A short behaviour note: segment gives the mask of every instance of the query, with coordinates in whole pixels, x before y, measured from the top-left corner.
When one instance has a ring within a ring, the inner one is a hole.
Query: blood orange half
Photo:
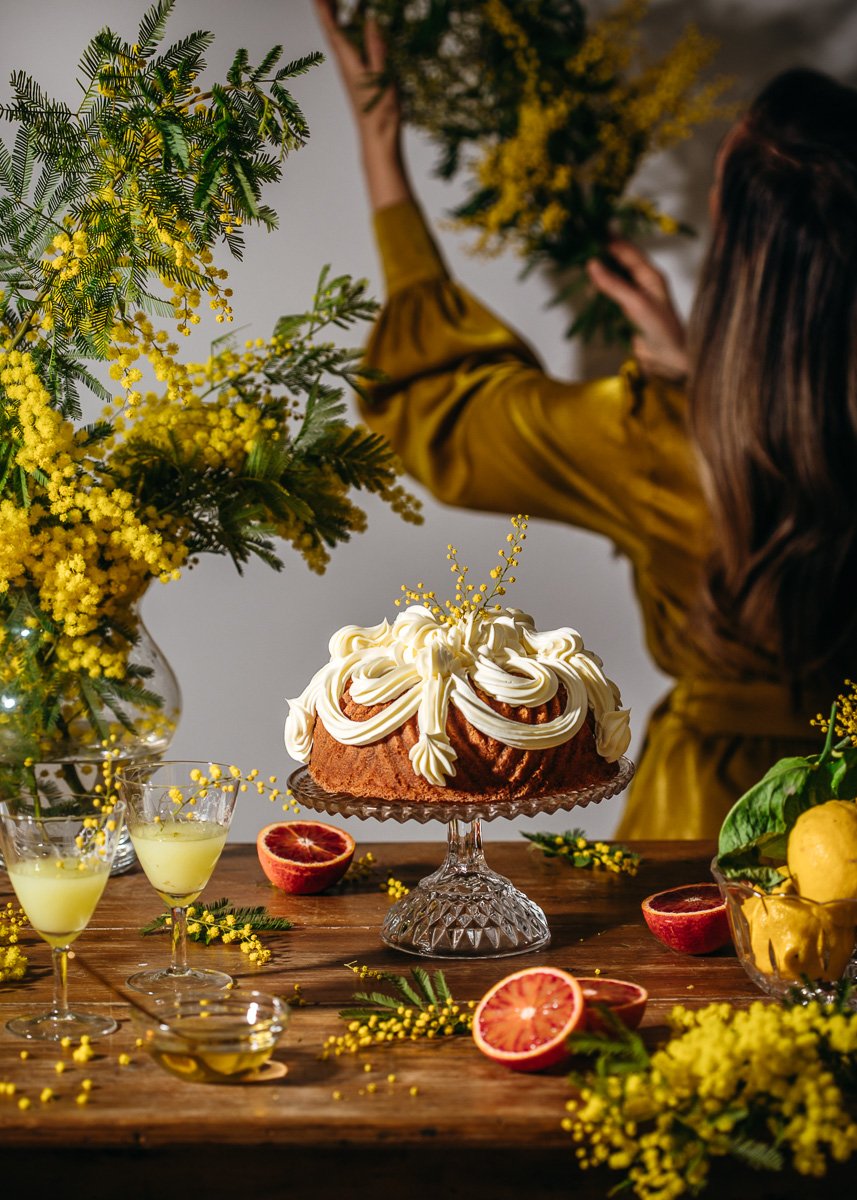
[[[257,850],[260,863],[268,879],[277,887],[291,894],[314,894],[329,888],[345,874],[355,852],[355,841],[346,831],[320,822],[301,820],[275,823],[263,828],[257,836]]]
[[[505,978],[493,986],[480,1001],[474,1013],[473,1037],[480,1050],[490,1058],[515,1070],[532,1071],[544,1069],[568,1057],[566,1040],[570,1033],[585,1025],[585,1004],[581,987],[574,976],[561,969],[543,966],[524,969]]]
[[[731,936],[725,902],[717,884],[705,882],[699,884],[676,887],[647,897],[642,902],[642,913],[651,933],[672,950],[690,954],[705,954],[719,949],[730,942]]]
[[[646,1006],[648,995],[647,990],[632,982],[600,976],[577,977],[587,1006],[585,1025],[587,1029],[602,1032],[611,1032],[609,1025],[604,1019],[596,1006],[603,1005],[629,1029],[636,1029],[641,1022]]]

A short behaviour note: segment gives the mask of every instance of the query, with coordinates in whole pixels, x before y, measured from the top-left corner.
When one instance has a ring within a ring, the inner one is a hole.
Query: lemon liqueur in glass
[[[70,945],[86,927],[104,890],[110,869],[101,864],[89,865],[70,857],[60,857],[19,862],[9,866],[8,873],[19,901],[34,929],[52,947]]]
[[[52,1008],[39,1016],[14,1018],[6,1027],[13,1033],[31,1039],[58,1040],[64,1037],[99,1036],[113,1032],[118,1026],[112,1017],[71,1011],[67,997],[67,966],[69,949],[88,925],[107,884],[123,821],[124,803],[93,805],[90,797],[76,801],[75,812],[59,813],[27,803],[0,806],[0,840],[10,881],[32,927],[52,949],[54,992]]]
[[[214,821],[167,818],[158,823],[138,825],[132,835],[132,841],[139,861],[150,883],[165,902],[172,906],[190,904],[197,898],[207,883],[219,858],[227,837],[228,830]]]
[[[254,990],[247,993],[242,992],[179,998],[161,998],[151,1001],[150,1016],[141,1010],[132,1014],[146,1050],[166,1070],[185,1081],[228,1084],[255,1078],[270,1059],[288,1019],[288,1006],[278,998]]]
[[[225,988],[233,981],[226,972],[189,966],[187,959],[187,908],[204,890],[225,846],[241,779],[227,767],[214,763],[176,761],[138,764],[117,771],[118,788],[127,805],[128,828],[138,860],[151,886],[171,909],[172,958],[169,967],[139,971],[126,980],[131,987],[151,995],[184,995]]]
[[[200,1017],[188,1017],[180,1020],[172,1030],[152,1034],[152,1041],[146,1047],[151,1056],[170,1073],[191,1082],[223,1083],[240,1082],[257,1073],[269,1061],[275,1045],[275,1039],[264,1032],[240,1037],[235,1033],[232,1023],[215,1018],[206,1022]],[[209,1041],[209,1035],[213,1035],[214,1041]]]

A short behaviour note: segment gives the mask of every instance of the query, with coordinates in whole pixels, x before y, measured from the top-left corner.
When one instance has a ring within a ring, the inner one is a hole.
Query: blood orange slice
[[[638,1028],[646,1007],[648,995],[647,990],[632,982],[600,976],[577,977],[586,1003],[586,1017],[585,1024],[587,1029],[600,1032],[611,1032],[608,1024],[603,1018],[596,1005],[603,1005],[629,1029]]]
[[[346,831],[320,822],[301,820],[275,823],[263,828],[257,836],[257,853],[263,870],[270,881],[277,887],[291,894],[314,894],[329,888],[343,876],[351,863],[355,849],[355,841]]]
[[[642,902],[643,916],[651,932],[662,942],[673,950],[690,954],[707,954],[729,944],[731,937],[725,902],[717,884],[705,882],[699,884],[676,887],[645,898]]]
[[[581,987],[574,976],[558,968],[544,966],[524,969],[505,978],[493,986],[480,1001],[474,1013],[473,1037],[480,1050],[490,1058],[515,1070],[532,1071],[544,1069],[568,1057],[566,1040],[570,1033],[583,1026],[585,1021],[585,1004]]]

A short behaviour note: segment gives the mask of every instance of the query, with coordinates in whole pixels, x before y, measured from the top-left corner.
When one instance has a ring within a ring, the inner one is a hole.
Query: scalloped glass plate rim
[[[365,819],[391,819],[402,823],[413,820],[424,824],[434,820],[447,823],[453,820],[467,821],[542,815],[599,802],[620,793],[626,788],[634,774],[634,763],[624,756],[618,760],[619,770],[615,776],[603,784],[515,800],[485,800],[457,803],[431,803],[407,800],[399,801],[326,791],[312,779],[306,766],[298,768],[288,777],[288,786],[300,803],[312,810]]]

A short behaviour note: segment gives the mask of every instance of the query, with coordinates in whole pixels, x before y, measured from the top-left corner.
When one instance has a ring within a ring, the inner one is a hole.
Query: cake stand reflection
[[[537,816],[588,805],[621,793],[633,777],[634,764],[623,756],[616,776],[603,784],[525,799],[451,803],[396,802],[327,791],[314,782],[305,766],[290,775],[289,785],[296,799],[308,809],[340,816],[425,823],[436,820],[448,823],[447,857],[439,869],[425,878],[409,894],[391,906],[382,927],[381,939],[386,945],[406,953],[435,958],[487,958],[511,956],[541,949],[550,943],[550,932],[544,912],[509,880],[490,869],[486,864],[482,842],[481,821],[500,817]]]

